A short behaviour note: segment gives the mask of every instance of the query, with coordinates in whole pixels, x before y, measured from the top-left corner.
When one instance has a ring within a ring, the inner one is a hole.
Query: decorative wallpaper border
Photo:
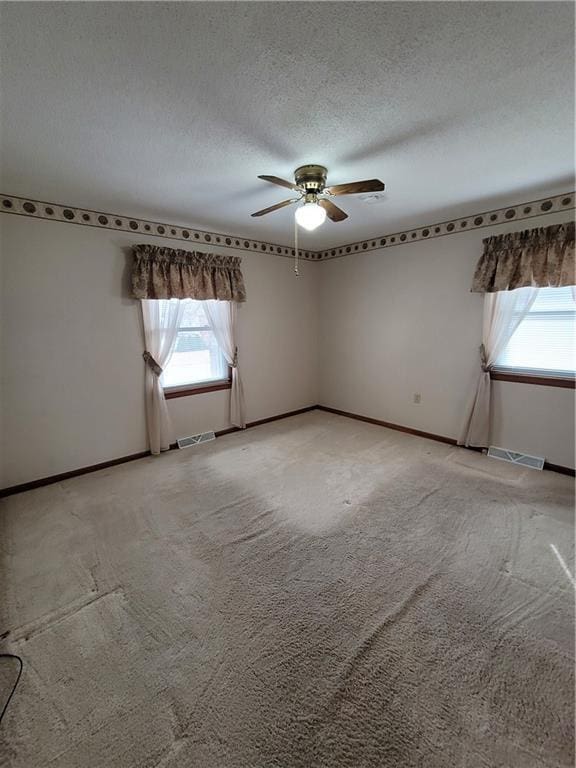
[[[246,251],[257,251],[290,258],[294,257],[294,249],[278,244],[169,224],[51,203],[8,195],[0,195],[0,212],[73,224],[149,235],[157,237],[181,240],[190,243],[210,244],[223,248],[233,248]],[[472,215],[352,243],[321,251],[300,250],[300,256],[305,259],[317,261],[343,257],[354,253],[373,250],[450,235],[513,221],[518,221],[576,208],[576,196],[573,191],[564,194]]]
[[[1,204],[0,211],[7,213],[85,226],[149,235],[157,237],[180,240],[190,243],[207,244],[247,251],[257,251],[293,258],[295,251],[289,247],[243,237],[205,231],[193,228],[130,217],[82,208],[68,206],[9,195],[0,195]],[[312,260],[321,258],[315,251],[300,250],[300,257]]]
[[[518,221],[575,208],[575,192],[570,192],[556,196],[544,198],[538,200],[493,210],[460,218],[450,219],[439,223],[356,242],[321,251],[319,255],[321,259],[339,258],[353,253],[390,247],[422,240],[429,240],[435,238],[509,222],[513,220]]]

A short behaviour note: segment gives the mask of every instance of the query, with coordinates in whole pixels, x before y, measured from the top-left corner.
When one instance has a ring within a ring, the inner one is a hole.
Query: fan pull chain
[[[298,225],[295,217],[294,219],[295,231],[294,241],[295,239],[295,252],[294,271],[296,276],[299,276],[299,265],[298,258],[299,260],[298,239]]]

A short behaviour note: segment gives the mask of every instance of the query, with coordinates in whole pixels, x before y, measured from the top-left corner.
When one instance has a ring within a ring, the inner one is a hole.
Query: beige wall
[[[241,251],[249,301],[240,310],[240,349],[249,421],[320,403],[340,409],[455,438],[477,371],[483,298],[469,292],[470,279],[481,249],[481,240],[490,234],[519,228],[512,224],[360,254],[319,264],[303,263],[301,276],[295,279],[290,259]],[[2,271],[1,335],[1,488],[146,450],[143,386],[142,339],[138,304],[129,297],[127,259],[134,235],[4,214],[0,219]],[[492,442],[508,448],[545,456],[551,462],[574,467],[574,391],[495,381]],[[169,405],[177,437],[228,426],[228,391],[170,400]],[[525,222],[526,227],[552,224],[567,217],[561,213]],[[413,404],[413,393],[421,393],[421,405]]]
[[[146,450],[145,416],[144,412],[142,344],[139,305],[128,296],[127,254],[135,239],[129,234],[14,216],[0,216],[2,271],[1,327],[2,331],[1,385],[2,429],[0,446],[2,471],[1,488]],[[240,351],[249,422],[317,403],[318,264],[303,263],[299,279],[294,276],[291,260],[264,254],[240,252],[249,300],[240,310]],[[229,392],[223,391],[168,401],[177,437],[208,429],[218,430],[229,426],[227,411]],[[138,236],[138,242],[160,242],[156,239]],[[166,240],[166,245],[180,247],[182,243]]]
[[[474,268],[482,249],[482,239],[492,234],[518,230],[518,222],[331,260],[322,265],[320,292],[320,404],[454,438],[458,436],[465,408],[477,376],[483,298],[469,291]],[[493,444],[544,456],[553,463],[574,467],[574,390],[499,382],[494,384]],[[568,219],[566,212],[521,222],[523,228],[545,226]],[[421,393],[421,404],[413,404],[413,394]]]

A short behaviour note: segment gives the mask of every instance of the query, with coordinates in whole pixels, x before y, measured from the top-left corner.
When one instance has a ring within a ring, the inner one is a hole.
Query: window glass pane
[[[564,288],[544,288],[539,290],[538,295],[529,313],[520,324],[497,363],[497,367],[501,367],[538,372],[550,372],[567,375],[574,373],[576,366],[576,304],[572,287]]]
[[[201,301],[186,300],[179,332],[174,351],[169,364],[162,375],[162,383],[164,387],[173,387],[224,379],[228,379],[228,366],[217,344],[214,336],[208,325]]]

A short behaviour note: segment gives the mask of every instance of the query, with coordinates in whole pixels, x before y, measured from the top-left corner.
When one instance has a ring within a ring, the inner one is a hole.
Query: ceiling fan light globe
[[[306,203],[295,210],[295,218],[298,225],[309,231],[313,231],[314,230],[323,224],[326,218],[326,211],[316,203]]]

